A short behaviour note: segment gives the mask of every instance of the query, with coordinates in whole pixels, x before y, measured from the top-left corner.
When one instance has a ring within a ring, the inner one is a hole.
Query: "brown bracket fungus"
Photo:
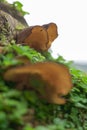
[[[53,41],[57,38],[58,34],[57,30],[58,31],[57,25],[54,23],[50,23],[48,24],[44,24],[43,27],[46,28],[48,35],[49,40],[47,45],[47,49],[49,49]]]
[[[32,48],[33,48],[38,51],[42,51],[47,49],[46,48],[48,42],[48,38],[46,30],[42,27],[40,26],[32,26],[34,27],[30,27],[24,30],[18,35],[17,40],[18,43],[22,43],[24,45],[28,45]]]
[[[18,34],[16,38],[17,42],[18,43],[26,45],[28,45],[32,48],[33,48],[38,51],[47,51],[50,47],[52,43],[58,35],[57,30],[57,25],[54,23],[48,23],[50,24],[46,24],[42,26],[37,25],[35,26],[31,26],[23,30]]]
[[[72,89],[72,85],[71,76],[69,72],[69,70],[65,65],[57,63],[47,62],[43,62],[45,63],[39,63],[31,64],[23,66],[11,68],[7,70],[4,74],[4,79],[7,81],[11,81],[15,82],[19,84],[19,86],[24,87],[25,90],[27,87],[28,91],[30,87],[30,81],[28,80],[31,80],[33,76],[39,77],[38,79],[43,81],[45,86],[43,86],[44,95],[43,96],[48,102],[56,104],[64,104],[66,103],[66,99],[61,96],[63,96],[67,95],[70,91]],[[39,87],[37,86],[36,86],[37,88]]]

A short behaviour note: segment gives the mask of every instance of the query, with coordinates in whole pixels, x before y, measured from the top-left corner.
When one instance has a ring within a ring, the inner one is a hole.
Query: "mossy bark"
[[[0,2],[0,46],[7,45],[10,41],[11,43],[11,41],[20,31],[21,30],[28,26],[27,22],[26,21],[23,16],[22,16],[20,12],[19,12],[11,5],[7,3],[4,3]]]

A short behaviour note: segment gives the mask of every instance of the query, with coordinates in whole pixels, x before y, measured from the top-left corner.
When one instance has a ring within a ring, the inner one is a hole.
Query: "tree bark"
[[[0,46],[7,45],[10,41],[11,43],[11,41],[14,37],[16,34],[20,32],[20,30],[25,29],[23,28],[28,27],[28,25],[26,21],[22,15],[21,14],[21,13],[16,10],[11,4],[5,3],[0,2]]]

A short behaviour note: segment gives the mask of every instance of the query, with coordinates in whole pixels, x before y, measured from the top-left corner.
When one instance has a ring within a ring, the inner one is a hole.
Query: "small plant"
[[[13,6],[23,15],[21,16],[25,16],[26,14],[30,14],[29,13],[23,10],[22,7],[23,7],[22,3],[18,2],[20,1],[15,1],[14,3],[13,1]]]

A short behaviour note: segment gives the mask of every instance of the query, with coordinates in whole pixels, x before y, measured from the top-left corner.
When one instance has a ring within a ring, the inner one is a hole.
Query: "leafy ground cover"
[[[43,53],[43,54],[38,52],[33,49],[32,49],[27,46],[19,46],[15,44],[10,44],[4,48],[4,54],[0,54],[0,130],[51,130],[86,130],[87,128],[87,75],[83,72],[72,67],[72,61],[66,61],[62,56],[58,56],[58,58],[54,59],[51,54],[50,52]],[[68,101],[65,105],[59,105],[51,104],[42,99],[39,98],[37,94],[33,91],[29,91],[25,90],[25,91],[16,90],[13,83],[4,81],[2,76],[5,70],[8,66],[15,65],[17,65],[24,64],[15,59],[16,56],[25,56],[32,62],[41,62],[46,61],[59,62],[65,64],[69,67],[72,77],[73,87],[72,91],[66,97]]]

